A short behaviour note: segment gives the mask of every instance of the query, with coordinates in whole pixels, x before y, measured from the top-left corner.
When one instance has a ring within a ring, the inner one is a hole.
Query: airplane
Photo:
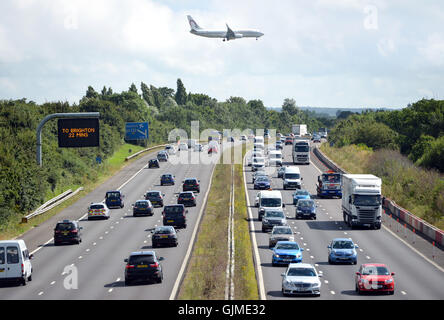
[[[206,30],[200,27],[190,15],[187,16],[191,28],[190,33],[200,36],[211,38],[221,38],[225,41],[227,41],[242,38],[256,38],[256,41],[260,37],[264,35],[263,33],[256,30],[242,30],[234,31],[227,25],[227,31]]]

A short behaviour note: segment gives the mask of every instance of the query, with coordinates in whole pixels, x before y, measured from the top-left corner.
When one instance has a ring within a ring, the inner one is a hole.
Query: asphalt
[[[296,241],[304,249],[303,256],[303,262],[312,264],[322,275],[321,297],[284,297],[281,292],[281,286],[282,282],[281,273],[285,272],[286,267],[273,267],[271,263],[272,252],[268,247],[269,234],[261,232],[261,222],[257,220],[257,213],[258,209],[254,207],[254,200],[258,190],[254,190],[251,181],[251,168],[245,167],[249,200],[252,205],[250,209],[254,218],[254,232],[256,236],[260,259],[260,267],[263,274],[263,284],[265,289],[266,299],[312,299],[349,300],[362,299],[367,300],[444,299],[444,274],[441,268],[431,263],[388,228],[383,228],[379,230],[357,229],[352,230],[342,222],[341,199],[316,199],[316,189],[317,177],[323,169],[316,166],[314,159],[310,165],[299,165],[303,179],[303,188],[308,190],[317,203],[317,220],[295,220],[295,207],[292,203],[292,195],[295,190],[283,190],[282,179],[277,179],[277,171],[272,174],[272,190],[280,190],[284,200],[287,219],[295,234]],[[355,275],[360,265],[365,263],[385,263],[395,275],[395,292],[393,296],[376,294],[360,296],[355,292]],[[351,237],[355,243],[359,245],[357,265],[329,265],[327,258],[327,247],[332,238]],[[285,146],[284,151],[284,165],[292,165],[291,146]]]

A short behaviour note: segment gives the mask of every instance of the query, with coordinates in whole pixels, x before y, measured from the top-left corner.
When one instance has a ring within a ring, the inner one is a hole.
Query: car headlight
[[[385,280],[385,283],[388,284],[393,283],[393,279],[389,279]]]
[[[277,254],[273,255],[277,258],[281,257]]]
[[[361,279],[360,282],[364,284],[368,282],[366,279]]]
[[[299,258],[297,259],[301,258],[301,254],[299,252],[296,256],[296,258]]]

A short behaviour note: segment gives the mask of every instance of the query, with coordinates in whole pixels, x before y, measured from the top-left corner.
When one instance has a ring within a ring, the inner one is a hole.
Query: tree
[[[291,116],[297,115],[299,113],[299,109],[296,105],[296,101],[293,99],[286,98],[282,106],[282,112],[286,112],[287,113]]]
[[[92,86],[88,86],[88,88],[86,94],[86,98],[99,98],[99,94],[96,92]]]
[[[132,83],[129,89],[129,91],[133,92],[137,94],[138,94],[138,92],[137,88],[134,83]]]
[[[143,82],[141,82],[141,86],[142,96],[149,106],[155,106],[154,98],[153,94],[148,86]]]
[[[180,78],[177,81],[177,88],[175,96],[175,101],[176,101],[178,105],[185,105],[187,101],[187,95],[186,90]]]

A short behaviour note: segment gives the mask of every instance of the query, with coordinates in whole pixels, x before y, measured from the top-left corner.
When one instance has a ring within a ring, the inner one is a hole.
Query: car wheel
[[[356,283],[355,287],[355,291],[360,295],[361,294],[361,290],[360,290],[358,285]]]
[[[153,242],[152,244],[152,248],[156,248],[157,246],[157,244]]]
[[[26,286],[28,281],[28,279],[26,276],[21,279],[21,284],[24,286]]]
[[[32,281],[32,273],[27,279],[28,281]]]
[[[393,291],[389,291],[389,295],[394,295],[394,289]]]

